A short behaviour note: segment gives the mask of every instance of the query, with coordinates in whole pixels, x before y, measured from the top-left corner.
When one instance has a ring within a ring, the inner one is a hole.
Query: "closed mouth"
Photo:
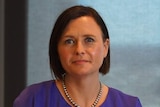
[[[85,60],[76,60],[71,63],[79,64],[82,64],[87,62],[87,63],[91,61]]]

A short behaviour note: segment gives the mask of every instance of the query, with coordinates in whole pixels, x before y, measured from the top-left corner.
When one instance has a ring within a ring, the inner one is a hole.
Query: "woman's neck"
[[[93,105],[92,104],[96,98],[99,92],[100,88],[99,75],[96,75],[91,77],[91,76],[89,77],[85,76],[87,77],[82,76],[84,77],[73,77],[69,75],[66,75],[64,79],[65,84],[68,92],[70,96],[75,102],[83,107],[85,107],[89,105]]]

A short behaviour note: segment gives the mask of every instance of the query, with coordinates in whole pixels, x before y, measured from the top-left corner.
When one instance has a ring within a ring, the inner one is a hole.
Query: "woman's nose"
[[[77,42],[75,47],[75,51],[76,55],[83,55],[85,53],[85,49],[83,43],[81,42]]]

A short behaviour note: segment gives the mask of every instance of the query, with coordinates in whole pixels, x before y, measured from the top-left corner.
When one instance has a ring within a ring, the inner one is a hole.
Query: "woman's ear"
[[[109,39],[106,39],[104,42],[104,58],[107,56],[109,47],[110,46],[110,42]]]

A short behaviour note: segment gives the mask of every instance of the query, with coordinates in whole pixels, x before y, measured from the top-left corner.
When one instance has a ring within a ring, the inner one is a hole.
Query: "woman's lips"
[[[72,62],[75,64],[84,64],[89,62],[91,61],[85,60],[76,60]]]

